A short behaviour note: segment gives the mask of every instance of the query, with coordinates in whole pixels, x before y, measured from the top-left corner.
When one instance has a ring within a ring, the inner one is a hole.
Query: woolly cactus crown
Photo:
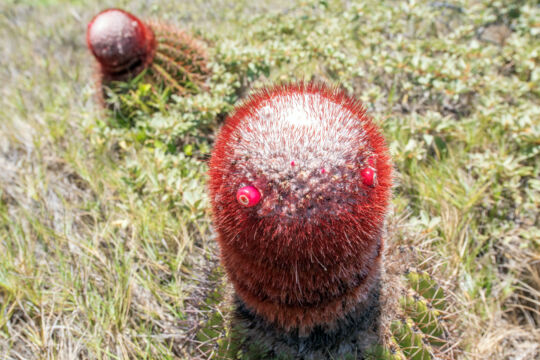
[[[156,45],[153,32],[139,19],[133,15],[121,9],[108,9],[101,12],[94,17],[88,25],[86,39],[89,49],[98,61],[104,72],[112,76],[120,77],[130,72],[135,73],[139,71],[151,62]]]

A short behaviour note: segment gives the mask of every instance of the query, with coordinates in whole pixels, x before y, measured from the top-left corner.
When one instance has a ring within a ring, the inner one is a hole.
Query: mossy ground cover
[[[449,299],[456,357],[485,359],[536,358],[540,356],[540,238],[538,209],[540,205],[540,39],[540,10],[534,1],[362,1],[321,1],[268,3],[204,1],[172,1],[163,3],[47,0],[42,2],[10,1],[0,4],[0,341],[0,358],[20,359],[45,358],[185,358],[218,354],[214,344],[199,331],[226,308],[217,300],[225,290],[216,258],[205,187],[207,161],[216,131],[233,106],[251,90],[272,82],[306,79],[327,80],[358,96],[387,136],[396,170],[392,218],[400,219],[390,234],[388,246],[412,248],[416,255],[411,268],[429,272],[444,288]],[[102,111],[95,103],[92,60],[83,42],[87,23],[99,10],[111,6],[123,7],[145,18],[160,19],[184,27],[208,43],[210,77],[207,91],[183,98],[136,80],[126,85],[129,96],[114,98],[112,110]]]

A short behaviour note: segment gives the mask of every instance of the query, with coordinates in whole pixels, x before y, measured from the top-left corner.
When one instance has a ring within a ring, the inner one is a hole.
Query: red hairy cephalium
[[[107,9],[95,16],[88,25],[86,39],[88,47],[98,62],[103,76],[108,80],[123,80],[140,72],[152,62],[157,46],[154,34],[150,27],[132,14],[120,9]]]
[[[261,90],[240,105],[226,121],[217,139],[210,162],[209,183],[214,222],[221,250],[222,262],[238,294],[248,307],[268,321],[288,330],[297,328],[304,333],[317,325],[333,323],[365,298],[378,279],[381,263],[383,226],[391,190],[391,163],[384,139],[359,102],[340,90],[316,83],[298,83]],[[255,204],[237,200],[238,191],[248,186],[261,193]]]

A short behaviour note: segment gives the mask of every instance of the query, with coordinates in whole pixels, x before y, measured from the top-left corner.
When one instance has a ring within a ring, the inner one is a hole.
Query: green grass
[[[29,2],[9,1],[0,5],[0,319],[0,358],[66,358],[187,358],[214,351],[199,343],[206,319],[214,319],[216,258],[205,186],[206,162],[215,134],[224,117],[249,90],[273,82],[315,78],[337,83],[361,99],[388,139],[396,169],[393,218],[401,219],[399,230],[391,234],[387,246],[409,245],[415,249],[417,262],[409,266],[430,272],[451,296],[453,339],[459,358],[505,359],[519,353],[530,359],[540,356],[540,240],[538,209],[540,205],[540,70],[540,10],[533,1],[497,2],[479,0],[443,2],[423,1],[309,2],[254,5],[250,2],[176,1],[148,6],[143,0],[127,8],[136,13],[182,25],[207,41],[212,71],[208,92],[185,98],[155,99],[154,110],[135,105],[128,122],[98,108],[94,101],[93,64],[83,41],[86,24],[97,11],[112,4],[103,1],[75,2],[52,0],[33,5]],[[134,91],[145,92],[145,84],[135,83]],[[113,5],[127,7],[126,1]]]

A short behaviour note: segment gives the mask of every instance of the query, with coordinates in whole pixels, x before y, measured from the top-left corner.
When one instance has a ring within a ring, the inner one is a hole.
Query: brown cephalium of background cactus
[[[265,89],[250,97],[227,120],[217,139],[210,163],[209,184],[214,220],[221,252],[222,262],[236,291],[236,317],[247,329],[247,337],[265,344],[277,354],[282,352],[294,355],[328,351],[333,354],[352,353],[363,347],[355,345],[360,333],[376,332],[379,309],[379,287],[385,218],[391,191],[391,165],[385,141],[358,101],[340,91],[321,84],[301,83]]]
[[[88,25],[86,39],[88,47],[96,59],[99,65],[99,85],[106,85],[113,81],[128,81],[144,70],[148,68],[148,75],[154,81],[167,86],[180,95],[197,92],[204,86],[204,82],[209,72],[206,63],[206,55],[201,44],[185,32],[174,27],[152,22],[144,22],[133,15],[121,9],[107,9],[95,16]]]

